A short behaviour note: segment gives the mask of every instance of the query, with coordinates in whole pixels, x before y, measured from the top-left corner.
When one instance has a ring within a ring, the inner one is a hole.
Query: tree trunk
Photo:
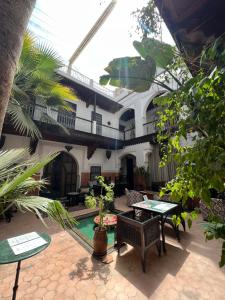
[[[3,124],[10,95],[17,64],[19,59],[22,48],[23,41],[23,37],[31,14],[33,10],[36,0],[0,0],[0,136],[1,136]]]

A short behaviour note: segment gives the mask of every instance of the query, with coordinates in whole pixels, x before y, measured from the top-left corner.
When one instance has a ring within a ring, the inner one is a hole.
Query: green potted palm
[[[114,184],[106,184],[103,176],[97,176],[96,179],[98,183],[101,187],[101,192],[99,196],[95,196],[94,192],[92,191],[89,196],[88,194],[85,199],[85,203],[86,207],[90,208],[94,208],[98,207],[99,209],[99,220],[98,225],[95,229],[95,232],[94,236],[93,243],[94,250],[93,255],[100,257],[106,255],[107,251],[108,238],[107,237],[107,228],[104,223],[104,217],[106,213],[107,208],[106,210],[107,203],[109,203],[113,201],[114,194],[113,187],[114,189]]]

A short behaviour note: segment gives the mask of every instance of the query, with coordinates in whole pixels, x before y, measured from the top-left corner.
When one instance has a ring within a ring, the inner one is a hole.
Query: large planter
[[[93,255],[99,257],[101,257],[107,254],[107,245],[108,241],[107,234],[107,230],[106,228],[102,228],[96,227],[93,241],[94,250]]]
[[[146,190],[146,180],[144,176],[140,174],[135,174],[134,182],[135,184],[135,189],[140,190]]]

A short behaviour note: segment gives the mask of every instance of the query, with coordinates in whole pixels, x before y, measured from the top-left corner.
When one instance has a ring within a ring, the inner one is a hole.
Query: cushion
[[[128,190],[126,191],[125,189],[125,191],[127,198],[127,206],[129,206],[129,207],[136,203],[143,201],[143,195],[137,191],[132,190],[128,191]]]
[[[225,201],[223,199],[211,198],[212,202],[212,210],[213,214],[214,214],[220,218],[224,221],[225,221]],[[200,201],[200,209],[204,220],[208,220],[208,216],[209,217],[211,213],[209,208],[207,207],[203,201]]]
[[[133,209],[128,207],[127,204],[127,198],[125,195],[120,197],[115,198],[114,202],[114,206],[116,210],[123,211],[121,212],[133,211]]]
[[[170,195],[166,194],[164,195],[160,198],[164,201],[170,201]]]
[[[80,193],[89,193],[89,189],[90,191],[89,187],[81,187],[80,189]]]

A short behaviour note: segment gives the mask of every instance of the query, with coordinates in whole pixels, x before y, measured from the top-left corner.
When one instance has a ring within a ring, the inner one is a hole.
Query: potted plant
[[[93,255],[100,257],[106,255],[107,251],[108,238],[107,237],[107,228],[104,224],[104,217],[106,213],[106,204],[113,201],[114,194],[113,190],[114,186],[112,183],[108,185],[105,182],[105,180],[103,176],[97,176],[96,179],[98,183],[101,187],[101,192],[99,196],[95,196],[93,191],[92,191],[89,196],[88,194],[85,199],[85,203],[86,207],[90,208],[94,208],[99,207],[99,220],[98,225],[95,229],[94,239],[93,240],[93,244],[94,250]]]
[[[135,170],[135,184],[136,188],[140,188],[146,190],[147,187],[149,187],[150,176],[149,167],[147,169],[143,166],[139,167],[136,167]]]

